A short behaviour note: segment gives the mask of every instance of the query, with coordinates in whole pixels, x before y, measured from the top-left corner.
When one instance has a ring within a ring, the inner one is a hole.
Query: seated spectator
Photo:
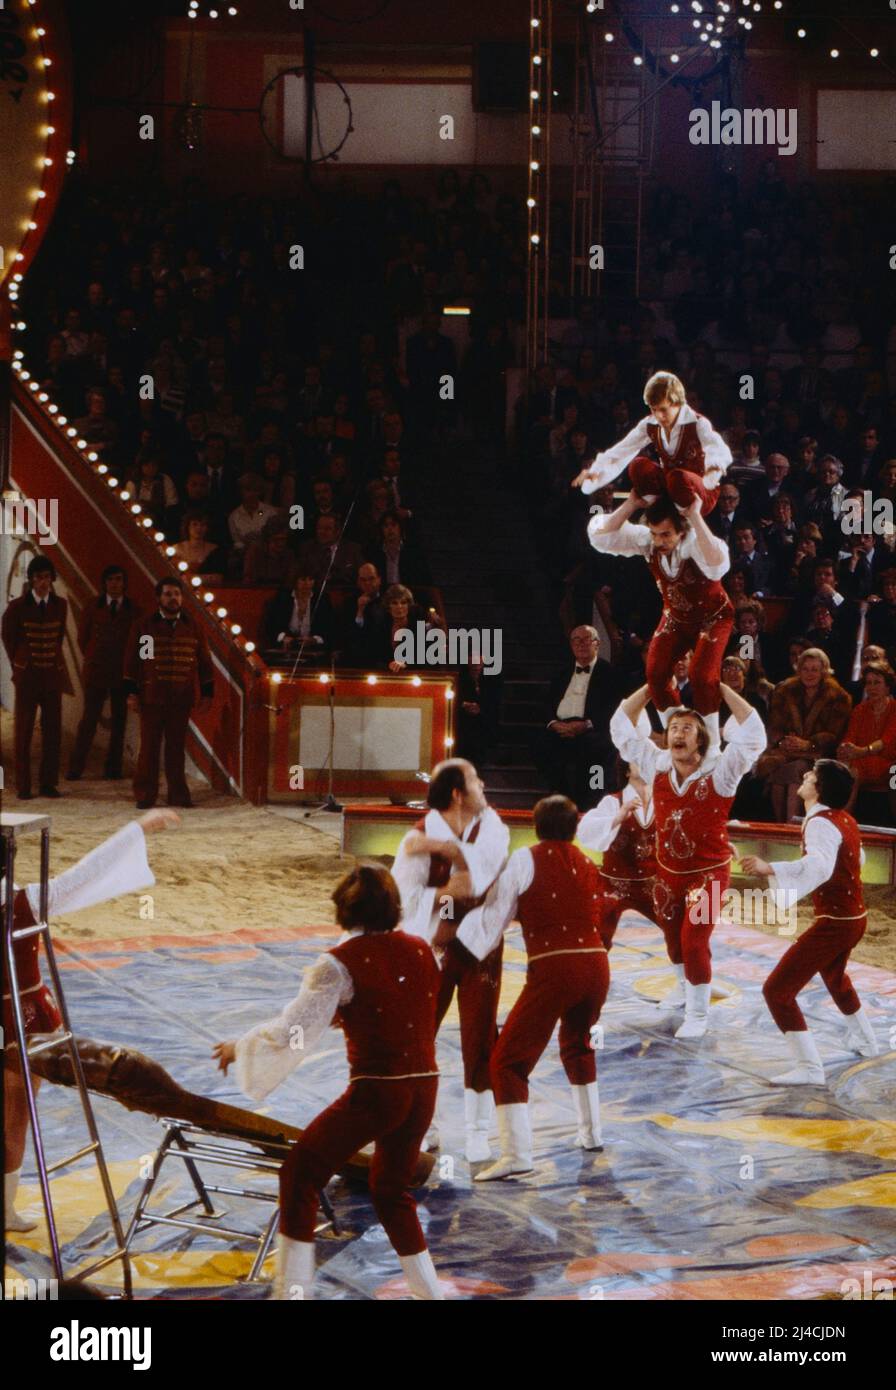
[[[341,515],[346,515],[357,491],[357,484],[346,454],[342,452],[334,452],[328,460],[323,476],[330,482],[333,492],[335,506]]]
[[[308,568],[300,565],[292,588],[283,588],[270,600],[263,613],[259,634],[259,643],[269,660],[314,660],[331,646],[335,627],[333,610],[328,595],[322,591],[313,574]]]
[[[741,695],[758,711],[764,723],[768,713],[768,701],[774,689],[773,683],[761,676],[755,676],[752,689],[748,683],[748,663],[737,656],[728,655],[723,659],[721,677],[722,682]],[[755,663],[750,663],[755,672],[757,668]]]
[[[99,388],[93,388],[87,394],[87,415],[73,421],[73,427],[78,431],[78,437],[84,439],[92,449],[108,462],[119,441],[118,427],[108,414],[108,402],[106,392]]]
[[[163,458],[160,452],[150,447],[141,451],[136,461],[132,476],[126,482],[124,490],[132,500],[138,502],[146,513],[151,517],[154,527],[169,535],[173,527],[178,503],[178,494],[170,475],[161,471]]]
[[[271,518],[282,516],[276,507],[263,501],[264,482],[260,475],[250,472],[242,475],[239,481],[241,504],[229,514],[228,525],[238,572],[242,572],[246,549],[253,541],[259,538],[264,527]]]
[[[740,602],[754,594],[754,583],[753,574],[749,564],[735,561],[731,568],[723,578],[722,583],[732,602],[735,606]]]
[[[599,659],[600,642],[596,629],[590,626],[574,628],[570,636],[572,659],[552,681],[544,728],[538,732],[533,749],[534,760],[550,791],[570,795],[582,811],[594,806],[602,792],[616,790],[616,757],[609,733],[609,722],[623,694],[618,676],[608,662]]]
[[[860,432],[858,445],[849,458],[849,465],[847,469],[847,481],[850,487],[862,490],[871,489],[883,465],[885,457],[877,426],[870,424]]]
[[[882,465],[878,473],[872,490],[874,499],[882,498],[890,501],[896,509],[896,458],[891,458]]]
[[[840,460],[831,454],[826,454],[819,462],[817,467],[818,483],[806,495],[804,503],[804,518],[819,527],[826,542],[830,548],[835,548],[840,534],[840,514],[846,495],[846,489],[841,481],[844,469]]]
[[[758,547],[758,528],[755,523],[747,521],[737,522],[734,531],[734,544],[733,561],[735,566],[748,572],[752,581],[752,593],[759,597],[768,593],[774,563]]]
[[[226,576],[227,566],[226,552],[209,539],[210,519],[207,512],[200,509],[190,509],[184,513],[181,524],[181,539],[174,547],[177,561],[186,565],[185,574],[203,576],[208,583],[221,583]]]
[[[334,516],[338,515],[334,502],[334,495],[332,485],[327,478],[318,478],[312,484],[312,502],[310,510],[310,529],[312,529],[318,517],[323,516]]]
[[[290,545],[290,530],[281,513],[271,518],[265,525],[259,537],[246,548],[242,578],[244,584],[255,586],[275,585],[290,591],[293,587],[299,563]]]
[[[766,693],[770,694],[771,683],[790,673],[785,666],[785,657],[779,640],[774,635],[766,633],[766,614],[762,603],[755,599],[745,598],[735,605],[734,628],[725,654],[735,655],[746,664],[746,687],[758,689],[766,682],[770,687]]]
[[[314,575],[316,582],[345,587],[354,585],[358,570],[363,561],[361,549],[355,542],[345,539],[341,532],[341,518],[334,514],[318,516],[314,526],[314,539],[304,543],[299,550],[299,561]]]
[[[848,558],[841,559],[837,572],[838,588],[845,598],[860,601],[867,599],[873,591],[875,582],[874,566],[875,552],[875,536],[869,532],[861,532],[843,537],[842,548],[849,552]]]
[[[836,638],[834,630],[834,606],[830,598],[818,597],[813,600],[810,611],[810,625],[805,634],[811,646],[825,652],[832,666],[836,666],[838,654]]]
[[[379,544],[369,550],[367,557],[376,567],[382,576],[386,585],[401,584],[411,588],[430,585],[432,581],[430,569],[421,550],[406,540],[404,524],[396,512],[388,511],[380,518],[378,529]]]
[[[805,596],[813,587],[814,568],[819,556],[819,548],[823,542],[821,530],[813,523],[806,523],[799,527],[796,544],[789,559],[789,568],[782,572],[784,594],[793,597]]]
[[[753,522],[759,527],[758,535],[772,522],[772,509],[775,499],[782,495],[789,495],[788,475],[790,471],[789,459],[783,453],[770,453],[764,463],[764,478],[752,481],[742,489],[743,505],[745,511]]]
[[[774,820],[788,824],[797,813],[798,803],[797,789],[805,773],[817,757],[831,757],[843,737],[849,718],[851,706],[849,695],[832,677],[829,659],[823,651],[809,646],[798,658],[796,674],[780,683],[773,692],[770,703],[768,730],[768,747],[757,763],[757,774],[765,780],[771,801]]]
[[[680,704],[688,708],[692,707],[692,694],[688,676],[690,662],[693,656],[693,651],[688,651],[673,664],[673,680],[677,689]]]
[[[760,455],[761,449],[761,436],[757,430],[746,430],[742,438],[740,453],[726,471],[725,477],[736,483],[741,490],[754,481],[760,481],[766,476]]]
[[[366,484],[365,493],[365,503],[353,522],[351,532],[365,553],[377,548],[380,543],[379,524],[383,516],[391,510],[391,489],[382,479],[376,478]]]
[[[862,675],[864,697],[854,708],[836,756],[849,765],[856,778],[856,796],[854,812],[858,820],[874,824],[893,825],[896,798],[890,784],[892,767],[896,759],[896,699],[893,695],[896,673],[884,662],[872,661],[863,666]]]
[[[287,511],[296,501],[296,479],[294,473],[288,469],[284,450],[276,446],[271,446],[265,449],[261,457],[262,500],[269,505],[281,511]]]
[[[396,513],[406,528],[412,522],[413,514],[409,504],[410,490],[401,478],[401,454],[397,448],[385,448],[382,469],[379,479],[389,488],[390,510]]]
[[[720,487],[717,505],[706,519],[710,530],[727,543],[730,552],[734,547],[734,531],[737,524],[746,520],[741,507],[741,494],[737,484],[723,476]]]
[[[501,674],[484,674],[483,662],[471,662],[459,670],[455,687],[456,741],[455,756],[467,758],[480,770],[499,740],[500,712],[503,683]]]
[[[399,673],[406,669],[404,662],[395,658],[395,646],[401,631],[409,629],[416,634],[418,623],[423,623],[426,629],[443,626],[432,608],[427,611],[415,602],[411,591],[403,585],[395,584],[386,589],[383,599],[383,606],[389,619],[371,630],[368,654],[373,668]]]
[[[884,571],[880,577],[881,598],[875,602],[869,603],[867,614],[867,640],[884,649],[889,665],[896,663],[896,568],[891,568]]]
[[[381,597],[381,576],[375,565],[365,561],[358,570],[356,592],[353,599],[345,603],[343,628],[340,645],[345,665],[362,667],[374,664],[374,652],[380,648],[375,634],[389,623],[389,617]]]
[[[811,570],[811,586],[809,590],[797,595],[793,604],[788,625],[791,631],[803,633],[812,621],[812,609],[818,599],[829,600],[835,609],[844,603],[844,597],[839,591],[833,560],[825,555],[815,560]]]
[[[786,573],[790,566],[797,541],[798,531],[794,510],[794,498],[781,490],[772,502],[770,522],[763,532],[766,550],[775,567],[773,578]],[[782,591],[776,588],[775,592]]]

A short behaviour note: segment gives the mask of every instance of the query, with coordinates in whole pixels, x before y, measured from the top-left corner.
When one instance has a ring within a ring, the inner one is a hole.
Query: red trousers
[[[807,1027],[804,1016],[796,1001],[796,996],[818,972],[840,1012],[847,1015],[856,1013],[860,1007],[860,1001],[846,972],[849,955],[866,930],[867,916],[854,920],[820,918],[788,948],[764,984],[763,993],[772,1016],[778,1027],[784,1032],[805,1031]]]
[[[730,866],[688,875],[665,874],[661,867],[654,885],[654,920],[663,932],[670,961],[674,964],[684,964],[686,980],[693,985],[709,983],[712,979],[710,937],[724,904],[723,896],[730,879]]]
[[[604,946],[609,952],[621,915],[625,910],[632,909],[650,921],[654,921],[653,879],[639,880],[623,880],[603,877],[604,892],[603,896],[604,902],[600,932]]]
[[[61,716],[62,694],[59,690],[44,690],[37,684],[22,682],[15,690],[14,732],[16,783],[18,793],[28,795],[31,791],[31,748],[38,709],[41,722],[41,756],[38,780],[39,788],[56,788],[59,778],[62,720]]]
[[[712,511],[717,502],[719,487],[707,488],[701,476],[681,468],[664,469],[662,465],[644,456],[638,456],[628,467],[629,478],[636,493],[642,498],[667,494],[676,505],[685,508],[691,505],[695,497],[699,497],[701,504],[701,513],[705,516]]]
[[[659,711],[681,704],[680,695],[671,681],[675,663],[689,651],[693,653],[688,670],[693,708],[703,715],[717,712],[720,704],[719,685],[723,658],[733,625],[733,609],[728,606],[709,624],[697,622],[683,623],[666,610],[648,648],[645,669],[650,696]]]
[[[465,1089],[482,1092],[490,1089],[489,1061],[497,1036],[497,1017],[500,993],[503,953],[503,942],[481,963],[457,941],[450,941],[442,962],[440,991],[437,1004],[436,1025],[438,1030],[457,990]]]
[[[586,1085],[596,1080],[596,1064],[589,1031],[599,1018],[609,988],[609,968],[606,950],[594,952],[575,952],[544,956],[529,963],[525,985],[502,1029],[491,1058],[491,1078],[497,1105],[524,1103],[528,1100],[528,1078],[547,1046],[559,1019],[559,1042],[561,1058],[568,1079],[572,1085]]]
[[[369,1186],[374,1208],[396,1252],[401,1256],[418,1254],[427,1248],[410,1188],[422,1140],[430,1125],[435,1108],[438,1076],[390,1080],[373,1079],[353,1081],[342,1095],[310,1124],[289,1154],[280,1171],[280,1232],[291,1240],[313,1242],[319,1192],[353,1154],[372,1142],[376,1145],[369,1172]]]
[[[155,802],[158,795],[162,739],[165,745],[165,771],[169,804],[183,804],[189,802],[190,796],[185,777],[185,743],[190,714],[190,705],[145,705],[141,703],[140,714],[140,749],[133,781],[134,795],[137,802]]]

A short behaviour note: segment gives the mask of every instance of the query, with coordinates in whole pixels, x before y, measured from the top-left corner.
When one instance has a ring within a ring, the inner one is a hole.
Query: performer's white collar
[[[679,775],[670,759],[670,765],[669,769],[670,783],[677,793],[683,794],[692,782],[706,775],[710,775],[714,770],[721,756],[721,750],[719,749],[707,753],[696,769],[685,777],[683,781],[679,781]]]
[[[819,801],[814,804],[812,808],[805,813],[804,822],[808,820],[815,815],[821,812],[831,810],[823,803]]]
[[[668,431],[652,413],[650,422],[658,427],[663,437],[669,440],[679,427],[684,424],[696,422],[697,416],[691,407],[685,401],[682,405],[674,423]]]
[[[438,810],[430,809],[427,813],[424,824],[425,828],[424,832],[428,837],[439,840],[453,840],[462,843],[469,839],[470,834],[484,812],[479,813],[465,826],[461,835],[457,835]]]

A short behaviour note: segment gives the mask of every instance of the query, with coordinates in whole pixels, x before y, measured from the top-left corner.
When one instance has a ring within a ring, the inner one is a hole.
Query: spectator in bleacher
[[[551,792],[569,795],[583,811],[594,806],[602,792],[616,790],[616,758],[609,732],[609,721],[623,695],[619,675],[609,663],[599,658],[600,641],[595,628],[583,624],[570,633],[572,660],[551,682],[544,727],[536,737],[533,753],[536,765]]]
[[[841,559],[837,572],[837,585],[844,598],[859,601],[867,599],[873,591],[875,582],[874,566],[875,554],[875,537],[870,531],[844,536],[841,548],[849,552],[848,558]]]
[[[314,527],[314,539],[306,542],[299,548],[299,562],[313,574],[317,582],[343,587],[353,585],[364,556],[359,545],[341,535],[341,517],[331,514],[318,517]]]
[[[332,485],[327,478],[316,478],[312,484],[312,494],[311,505],[308,517],[308,529],[312,531],[319,516],[339,516],[338,510],[334,504],[334,495]]]
[[[471,662],[458,670],[455,691],[456,717],[456,742],[455,755],[470,760],[480,770],[498,743],[500,731],[500,713],[503,683],[502,674],[484,674],[483,661]]]
[[[314,575],[308,567],[300,563],[292,588],[283,587],[267,604],[263,613],[259,631],[259,644],[268,655],[293,659],[301,653],[303,659],[312,660],[331,647],[336,629],[333,610],[328,594],[322,590]]]
[[[874,499],[883,498],[889,500],[896,509],[896,458],[890,458],[882,464],[878,472],[872,488]]]
[[[405,526],[412,521],[413,515],[410,505],[410,490],[402,478],[401,456],[399,448],[387,447],[384,452],[382,466],[378,479],[388,487],[390,499],[389,510],[397,514]]]
[[[748,429],[742,437],[740,454],[728,468],[725,475],[736,483],[742,491],[755,481],[761,482],[766,475],[761,458],[761,435],[755,429]]]
[[[782,453],[769,453],[764,465],[764,479],[756,479],[743,488],[743,506],[753,522],[760,528],[758,534],[767,526],[771,524],[773,503],[778,496],[791,494],[788,479],[790,464],[788,458]]]
[[[178,494],[170,475],[162,470],[163,458],[161,452],[151,446],[141,451],[123,490],[151,517],[154,527],[169,536],[175,527],[178,503]]]
[[[437,425],[450,423],[454,416],[453,400],[443,399],[441,394],[445,377],[450,378],[457,386],[457,364],[454,344],[450,338],[440,332],[441,315],[428,311],[423,316],[422,329],[408,338],[406,348],[407,374],[409,378],[413,411],[417,428],[426,437]]]
[[[741,694],[759,713],[765,723],[768,713],[768,702],[774,689],[773,683],[758,673],[762,670],[755,661],[748,662],[737,656],[730,654],[723,659],[721,675],[722,682],[732,688],[737,694]],[[752,680],[748,680],[748,674],[751,670],[754,674]]]
[[[356,494],[358,487],[354,474],[350,466],[348,455],[340,451],[331,455],[327,462],[323,476],[327,478],[331,485],[337,510],[344,516],[348,515],[348,510]]]
[[[353,666],[368,666],[374,663],[374,653],[380,644],[375,634],[389,623],[389,618],[381,596],[382,583],[381,576],[375,565],[366,561],[359,567],[355,594],[347,600],[343,610],[344,618],[340,644],[344,663]]]
[[[757,599],[745,598],[735,604],[734,626],[727,648],[727,654],[737,655],[747,665],[747,687],[757,688],[767,679],[773,681],[784,678],[790,672],[786,665],[786,659],[780,643],[775,636],[766,632],[766,614],[762,603]]]
[[[867,637],[868,641],[881,647],[885,650],[890,666],[896,664],[896,568],[890,568],[882,573],[880,577],[881,599],[870,604],[867,613]]]
[[[404,585],[394,584],[387,588],[383,597],[383,606],[387,615],[387,621],[371,628],[367,653],[371,666],[398,674],[405,669],[405,662],[396,659],[395,650],[401,632],[410,629],[416,636],[418,623],[422,623],[427,631],[434,626],[439,627],[444,626],[433,609],[426,610],[415,602],[412,592]]]
[[[836,756],[849,765],[855,776],[857,793],[853,812],[861,822],[892,825],[896,811],[896,797],[891,787],[891,770],[896,758],[896,699],[893,694],[896,674],[886,662],[872,661],[864,665],[862,671],[863,697],[852,711],[846,731]]]
[[[819,461],[817,468],[818,483],[808,491],[804,500],[803,513],[806,521],[814,523],[819,527],[828,546],[835,548],[840,532],[840,514],[846,495],[846,489],[841,481],[844,469],[840,459],[827,452]]]
[[[819,556],[819,549],[823,543],[822,532],[814,523],[804,523],[798,527],[796,544],[791,555],[787,557],[789,561],[789,569],[782,570],[783,585],[781,591],[786,596],[797,598],[805,595],[812,589],[814,568]]]
[[[103,708],[108,697],[110,709],[110,730],[103,775],[106,780],[121,779],[127,707],[123,668],[125,651],[131,626],[136,616],[136,609],[127,594],[127,574],[121,566],[109,565],[102,571],[98,596],[86,604],[78,627],[78,645],[83,656],[82,683],[84,698],[83,709],[69,763],[68,780],[81,780]]]
[[[412,589],[430,585],[432,581],[431,571],[422,550],[407,540],[405,527],[397,512],[387,511],[380,519],[378,526],[378,544],[367,551],[367,558],[374,564],[381,575],[386,586],[401,584]]]
[[[291,534],[289,526],[282,514],[278,513],[267,522],[258,538],[246,548],[242,577],[242,583],[253,586],[274,586],[291,589],[294,583],[298,565],[296,556],[290,545]]]
[[[849,487],[860,489],[871,489],[886,458],[877,426],[869,423],[860,433],[857,446],[847,459],[846,480]]]
[[[717,505],[706,519],[709,529],[727,544],[730,552],[734,550],[734,526],[746,519],[741,506],[741,494],[738,485],[724,477],[721,482]]]
[[[364,488],[364,501],[353,517],[350,529],[351,534],[365,553],[375,549],[380,542],[379,525],[382,519],[391,509],[391,488],[383,479],[377,477],[370,480]]]
[[[810,624],[804,634],[812,647],[820,649],[827,655],[832,667],[837,666],[838,652],[837,638],[834,629],[834,605],[829,598],[818,597],[813,600],[810,612]]]
[[[186,564],[185,575],[202,575],[208,583],[222,583],[227,572],[227,556],[225,551],[209,539],[210,519],[207,511],[195,507],[184,512],[181,523],[181,539],[174,547],[177,561]]]
[[[733,563],[734,567],[749,573],[751,581],[751,593],[761,596],[769,592],[773,569],[773,561],[758,548],[758,524],[750,521],[740,521],[735,525]]]
[[[784,593],[786,584],[786,577],[792,564],[798,535],[798,529],[794,512],[794,498],[788,493],[780,492],[772,504],[770,523],[763,533],[766,551],[773,564],[772,587],[774,593]]]
[[[242,503],[229,514],[228,524],[232,545],[232,553],[236,560],[235,572],[241,573],[247,547],[260,536],[264,527],[271,518],[283,515],[277,508],[263,501],[264,482],[260,475],[253,473],[244,473],[238,481]]]
[[[821,556],[814,561],[811,568],[811,586],[795,596],[788,624],[791,631],[803,633],[811,621],[813,604],[820,598],[831,602],[836,609],[844,602],[844,597],[839,591],[834,562],[829,556]]]
[[[276,509],[286,511],[296,502],[296,479],[294,473],[287,468],[286,455],[280,447],[270,446],[263,451],[260,464],[260,475],[263,483],[262,500]]]
[[[240,499],[240,491],[229,462],[229,449],[225,436],[210,431],[206,436],[201,449],[201,458],[208,480],[208,494],[207,503],[212,523],[211,538],[219,544],[230,545],[232,539],[229,528],[229,518]]]
[[[796,815],[798,806],[797,790],[804,774],[817,757],[831,757],[842,739],[849,719],[851,702],[848,694],[832,676],[830,660],[823,651],[809,646],[798,658],[796,674],[777,685],[770,700],[768,728],[768,747],[757,763],[757,774],[765,779],[775,821],[787,823]]]
[[[114,453],[119,441],[119,428],[108,414],[108,401],[106,391],[96,386],[88,391],[86,399],[87,415],[73,421],[73,426],[78,432],[78,437],[84,439],[94,451],[107,461]]]

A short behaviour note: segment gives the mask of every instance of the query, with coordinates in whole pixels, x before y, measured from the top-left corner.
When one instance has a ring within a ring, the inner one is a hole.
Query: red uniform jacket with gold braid
[[[213,667],[204,635],[191,618],[182,612],[174,624],[157,611],[133,626],[125,659],[125,686],[128,692],[138,694],[142,705],[151,706],[191,706],[195,701],[197,680],[202,696],[211,696],[213,692]],[[152,657],[140,658],[141,640],[148,636],[153,638]]]
[[[673,874],[697,874],[729,863],[733,854],[727,831],[727,822],[733,798],[720,795],[713,784],[712,773],[708,772],[692,781],[683,795],[676,794],[671,785],[671,769],[657,772],[653,785],[658,871]]]
[[[362,932],[330,950],[347,970],[353,982],[353,999],[339,1009],[338,1020],[345,1033],[351,1078],[397,1078],[436,1074],[435,1039],[439,973],[431,947],[425,942],[398,929],[387,932]]]
[[[10,603],[2,618],[2,637],[12,668],[12,678],[16,687],[44,694],[56,692],[72,693],[63,657],[63,645],[68,606],[65,600],[51,592],[44,606],[39,605],[30,591]]]
[[[865,915],[865,906],[861,881],[861,844],[859,828],[855,818],[844,810],[826,809],[815,814],[830,822],[840,831],[841,840],[833,875],[812,893],[815,916],[839,919],[855,919]]]
[[[577,846],[565,841],[541,841],[531,848],[534,865],[534,881],[518,899],[517,916],[521,925],[529,962],[551,954],[603,949],[600,933],[602,896],[597,866]]]
[[[62,1021],[52,994],[41,978],[39,958],[41,937],[37,933],[14,943],[17,977],[26,1034],[52,1032],[60,1027]],[[15,892],[13,904],[14,912],[13,928],[17,930],[33,925],[35,921],[25,891],[20,889]],[[3,1026],[6,1045],[12,1045],[15,1040],[13,1011],[9,992],[3,992]],[[8,973],[4,971],[5,984],[10,985]]]
[[[611,845],[603,853],[600,871],[604,877],[631,881],[650,880],[656,874],[656,826],[654,820],[646,829],[639,821],[633,808],[623,820]]]
[[[91,601],[84,609],[79,626],[78,636],[79,646],[84,655],[83,682],[85,688],[116,689],[122,685],[124,678],[124,664],[129,633],[137,613],[132,601],[126,597],[118,601],[118,609],[114,617],[105,598]]]
[[[649,568],[661,593],[665,613],[680,623],[699,625],[726,612],[734,613],[732,604],[721,582],[706,576],[692,558],[687,558],[681,563],[677,576],[673,578],[668,575],[661,564],[658,552],[653,550],[648,561]]]
[[[699,437],[696,419],[701,418],[695,411],[696,420],[683,423],[680,429],[675,452],[670,454],[664,446],[661,428],[658,423],[648,423],[646,429],[664,473],[674,469],[683,469],[696,475],[702,477],[705,470],[705,454]]]

